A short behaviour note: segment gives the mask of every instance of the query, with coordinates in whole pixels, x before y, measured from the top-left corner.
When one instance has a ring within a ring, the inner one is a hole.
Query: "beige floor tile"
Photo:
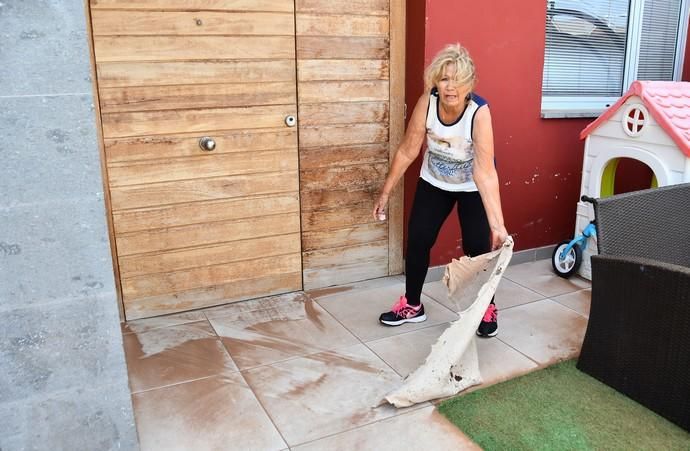
[[[449,324],[444,324],[400,335],[369,342],[365,344],[402,376],[406,376],[423,364],[433,345]],[[481,374],[484,381],[484,386],[503,381],[515,376],[523,374],[537,368],[537,364],[499,340],[494,338],[488,339],[476,338]]]
[[[589,288],[592,283],[578,276],[573,276],[569,279],[565,279],[555,275],[551,266],[550,260],[545,259],[513,266],[511,266],[507,269],[504,277],[522,286],[541,294],[546,297],[552,297],[584,289]]]
[[[400,284],[401,279],[404,283],[404,276],[390,276],[388,277],[379,278],[356,282],[350,284],[307,291],[306,294],[307,294],[314,299],[319,300],[326,297],[347,293],[351,293],[360,290],[366,290],[391,286]]]
[[[144,332],[158,328],[206,320],[206,317],[202,311],[194,311],[155,317],[131,321],[121,324],[122,333],[125,334],[139,332]]]
[[[368,341],[391,336],[448,322],[456,319],[458,315],[423,294],[422,299],[427,317],[427,321],[420,323],[409,323],[396,327],[385,326],[379,323],[378,319],[381,313],[388,311],[404,292],[405,288],[404,283],[398,282],[389,286],[363,290],[359,290],[318,299],[318,303],[331,313],[338,320],[354,334],[363,341]]]
[[[256,309],[236,309],[235,313],[230,315],[230,309],[225,310],[226,316],[218,317],[212,316],[210,321],[231,356],[240,369],[246,369],[312,353],[349,346],[359,343],[356,337],[349,332],[325,310],[305,294],[295,294],[290,296],[276,297],[270,300],[253,301],[256,305]]]
[[[367,342],[366,345],[371,349],[400,375],[405,377],[421,365],[429,354],[432,346],[449,325],[449,323],[443,324],[373,341]]]
[[[497,289],[495,302],[500,310],[527,303],[544,298],[545,296],[531,290],[523,287],[505,278],[502,278]],[[423,293],[437,301],[452,310],[456,308],[453,303],[448,300],[446,285],[441,281],[424,284]]]
[[[510,379],[529,372],[538,368],[536,363],[497,338],[477,338],[477,346],[479,359],[480,373],[484,382],[477,388],[484,387]],[[503,333],[499,327],[499,336]]]
[[[383,451],[416,450],[453,451],[475,450],[480,451],[481,449],[443,416],[437,412],[433,405],[336,435],[292,448],[296,451],[336,451],[369,450]]]
[[[586,329],[587,319],[581,315],[566,307],[549,299],[545,299],[528,304],[511,308],[502,312],[499,332],[500,340],[541,364],[553,363],[559,360],[575,357],[579,353]]]
[[[221,373],[227,370],[236,371],[236,367],[208,322],[203,321],[156,329],[146,332],[126,334],[123,338],[131,391],[136,392],[206,377]]]
[[[245,377],[286,441],[292,446],[341,432],[404,412],[388,404],[380,404],[383,397],[401,382],[401,378],[366,347],[361,344],[331,352],[325,352],[261,367],[244,372]]]
[[[555,301],[574,310],[584,316],[589,317],[591,298],[591,288],[582,290],[552,298]]]
[[[239,372],[220,375],[132,395],[135,416],[140,443],[141,451],[238,450],[278,450],[285,449],[286,445]]]
[[[304,292],[291,292],[283,294],[242,301],[232,303],[204,309],[202,311],[209,320],[219,318],[231,316],[236,316],[240,314],[260,310],[268,310],[275,309],[284,301],[289,302],[304,295]]]

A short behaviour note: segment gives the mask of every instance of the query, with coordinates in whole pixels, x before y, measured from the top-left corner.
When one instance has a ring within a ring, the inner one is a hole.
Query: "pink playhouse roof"
[[[583,139],[595,130],[599,125],[608,120],[629,97],[633,95],[639,96],[651,115],[668,134],[686,156],[690,157],[690,82],[642,81],[635,81],[627,92],[613,105],[609,108],[598,118],[587,126],[580,134],[580,138]]]

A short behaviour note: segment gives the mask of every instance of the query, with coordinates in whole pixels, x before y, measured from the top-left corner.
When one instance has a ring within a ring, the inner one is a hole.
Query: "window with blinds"
[[[620,95],[623,82],[627,36],[628,12],[629,0],[611,0],[595,2],[578,2],[570,0],[553,0],[548,2],[546,29],[546,46],[543,77],[543,96],[613,96]]]
[[[678,51],[680,42],[685,38],[687,19],[686,12],[688,0],[547,0],[546,40],[542,86],[542,117],[595,116],[616,101],[635,79],[648,80],[673,80],[679,77]]]
[[[669,81],[674,79],[674,72],[679,24],[681,15],[681,0],[645,0],[643,7],[639,57],[637,75],[636,80],[662,80]]]

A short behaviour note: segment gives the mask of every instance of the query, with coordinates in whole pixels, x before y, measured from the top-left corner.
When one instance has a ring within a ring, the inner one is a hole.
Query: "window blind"
[[[676,45],[678,34],[681,4],[681,0],[645,0],[643,6],[639,60],[636,80],[654,80],[669,81],[673,80]]]
[[[547,5],[546,32],[546,45],[543,78],[543,96],[571,96],[575,97],[608,96],[621,96],[625,66],[625,55],[628,30],[629,0],[548,0]],[[655,52],[650,45],[650,54]]]

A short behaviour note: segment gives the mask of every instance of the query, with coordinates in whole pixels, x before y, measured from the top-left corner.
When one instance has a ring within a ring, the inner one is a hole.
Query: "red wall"
[[[577,135],[591,119],[556,119],[544,120],[540,118],[541,86],[544,49],[545,1],[537,7],[516,8],[513,0],[498,0],[483,2],[437,0],[426,4],[425,15],[415,15],[415,1],[408,1],[408,37],[406,102],[411,109],[422,90],[422,70],[446,43],[459,42],[469,50],[476,64],[478,77],[477,92],[489,101],[493,117],[495,148],[506,228],[515,237],[517,250],[549,245],[571,236],[574,232],[575,208],[579,193],[583,146]],[[432,265],[444,264],[461,254],[461,241],[457,217],[454,212],[444,226],[432,252]],[[406,222],[417,181],[421,160],[408,169],[405,180]],[[424,64],[412,64],[417,56],[419,42],[425,42]],[[425,24],[425,39],[410,34],[417,22]]]
[[[438,50],[448,43],[459,42],[469,50],[476,64],[478,76],[477,92],[489,101],[493,119],[496,155],[504,215],[508,232],[515,237],[516,250],[528,249],[552,244],[573,236],[576,204],[579,196],[584,142],[579,140],[579,132],[593,119],[540,119],[546,2],[532,2],[533,6],[516,7],[514,0],[496,0],[480,2],[464,0],[427,0],[424,12],[418,2],[409,0],[407,6],[408,27],[407,38],[406,102],[409,109],[413,107],[423,88],[422,71]],[[432,252],[432,265],[444,264],[461,254],[461,244],[457,217],[454,212],[444,226]],[[405,175],[405,224],[409,214],[421,162],[421,157]],[[419,62],[421,44],[424,48],[424,63]],[[422,26],[426,35],[419,36]]]

